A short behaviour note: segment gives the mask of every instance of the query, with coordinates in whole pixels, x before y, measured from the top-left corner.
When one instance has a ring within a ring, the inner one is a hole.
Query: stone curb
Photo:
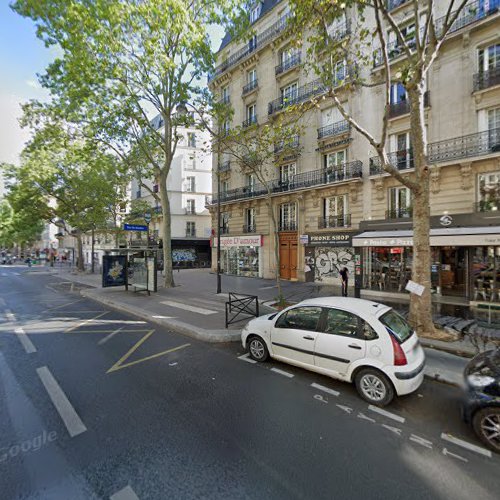
[[[133,315],[145,320],[173,330],[177,332],[204,342],[217,343],[232,342],[241,341],[241,331],[213,330],[205,330],[187,323],[171,319],[155,318],[140,308],[94,294],[92,289],[80,290],[81,295],[89,299],[106,305],[121,312],[125,312]]]
[[[447,347],[449,346],[437,346],[427,340],[428,339],[419,338],[420,343],[426,348],[444,352],[455,355],[461,357],[469,359],[473,358],[476,354],[461,350],[458,348],[454,348],[453,346]]]

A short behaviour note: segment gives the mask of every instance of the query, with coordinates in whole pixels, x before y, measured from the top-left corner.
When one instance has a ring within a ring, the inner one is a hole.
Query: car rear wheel
[[[386,376],[378,370],[367,368],[361,370],[356,374],[355,383],[357,390],[361,397],[370,403],[379,406],[387,406],[393,399],[395,394],[392,385]]]
[[[475,432],[484,444],[494,451],[500,454],[500,408],[493,407],[491,408],[485,408],[475,413],[472,423]]]
[[[255,336],[249,339],[248,343],[249,353],[251,358],[259,362],[263,362],[267,360],[269,356],[269,353],[266,345],[263,339],[259,337]]]

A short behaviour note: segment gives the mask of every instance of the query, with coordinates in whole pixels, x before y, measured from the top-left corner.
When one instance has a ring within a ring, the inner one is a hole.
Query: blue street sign
[[[142,231],[146,232],[148,229],[146,225],[125,224],[124,224],[124,230],[129,231]]]

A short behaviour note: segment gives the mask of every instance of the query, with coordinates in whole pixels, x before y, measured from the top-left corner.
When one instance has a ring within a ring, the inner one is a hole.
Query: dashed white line
[[[123,329],[121,328],[119,328],[109,334],[105,337],[98,341],[98,345],[101,345],[105,343],[117,334]]]
[[[384,416],[388,418],[390,418],[398,422],[403,423],[405,422],[405,418],[395,414],[382,409],[378,407],[373,405],[369,405],[369,410],[370,410]]]
[[[462,461],[466,463],[468,462],[468,459],[465,458],[453,453],[448,451],[447,448],[443,448],[442,453],[445,456],[450,456]]]
[[[433,445],[433,443],[432,442],[421,437],[413,434],[412,433],[409,439],[410,439],[410,441],[414,442],[430,449],[432,449]]]
[[[271,368],[271,372],[272,371],[279,374],[289,378],[293,378],[294,376],[294,375],[288,372],[281,370],[277,368]]]
[[[316,383],[312,383],[311,386],[312,387],[327,393],[334,396],[339,396],[340,394],[339,392],[329,388]]]
[[[64,423],[71,437],[74,437],[86,431],[87,429],[71,404],[63,391],[47,367],[45,366],[36,370],[51,400]]]
[[[218,312],[213,310],[205,309],[200,307],[192,306],[191,305],[177,302],[168,300],[164,301],[160,301],[162,302],[160,303],[168,306],[185,310],[199,314],[206,315],[216,314]]]
[[[37,352],[37,350],[23,329],[23,328],[19,327],[14,329],[14,331],[17,337],[25,350],[28,354],[32,353]]]
[[[124,488],[116,493],[110,496],[110,500],[139,500],[139,498],[132,489],[129,485]]]
[[[249,363],[255,364],[258,362],[250,358],[248,353],[238,357],[239,360],[245,361]]]
[[[466,449],[477,453],[490,458],[492,457],[492,453],[488,450],[455,437],[452,434],[442,433],[440,437],[444,440]]]

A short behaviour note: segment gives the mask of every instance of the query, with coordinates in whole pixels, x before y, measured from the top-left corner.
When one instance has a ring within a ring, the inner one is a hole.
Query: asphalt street
[[[213,499],[358,499],[422,499],[496,499],[500,490],[500,456],[487,453],[460,418],[460,390],[453,387],[426,379],[418,393],[399,399],[382,412],[360,400],[352,386],[279,363],[251,363],[239,344],[205,344],[82,298],[76,287],[55,277],[31,272],[24,266],[2,266],[0,270],[0,499],[48,499],[111,498],[115,500],[204,498]]]

